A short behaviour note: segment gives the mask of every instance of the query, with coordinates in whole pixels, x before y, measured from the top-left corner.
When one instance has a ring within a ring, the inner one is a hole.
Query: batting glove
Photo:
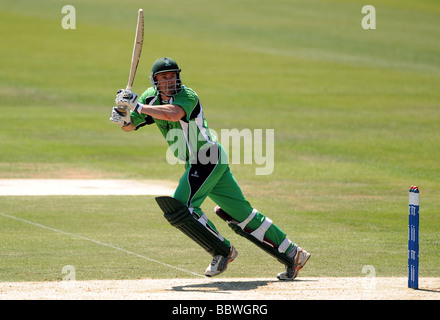
[[[141,113],[142,107],[142,105],[137,102],[138,98],[138,95],[130,90],[125,89],[121,89],[117,91],[117,93],[115,101],[117,106],[122,106],[130,108],[132,110],[138,112],[136,113]]]
[[[110,119],[109,120],[114,123],[118,124],[121,127],[128,126],[131,122],[131,120],[130,113],[127,108],[123,107],[113,107]]]

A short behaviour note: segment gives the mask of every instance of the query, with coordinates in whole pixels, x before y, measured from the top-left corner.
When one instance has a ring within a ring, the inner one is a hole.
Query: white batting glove
[[[123,107],[113,107],[110,119],[109,120],[114,123],[118,124],[121,127],[127,126],[131,123],[131,119],[129,110],[127,108]]]
[[[129,108],[134,111],[141,113],[140,111],[142,110],[142,105],[137,102],[138,98],[138,95],[130,90],[125,89],[121,89],[117,91],[117,96],[116,94],[115,102],[117,106],[123,106]]]

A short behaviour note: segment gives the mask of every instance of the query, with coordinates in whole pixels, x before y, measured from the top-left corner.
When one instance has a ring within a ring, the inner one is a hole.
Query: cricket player
[[[205,271],[205,275],[209,277],[220,275],[237,256],[238,252],[226,238],[222,236],[200,207],[208,196],[217,205],[214,211],[236,232],[254,243],[286,266],[285,272],[277,274],[279,280],[293,280],[309,258],[310,254],[287,238],[285,233],[267,217],[251,206],[244,196],[230,169],[226,152],[211,132],[204,116],[202,104],[196,92],[182,83],[181,70],[173,59],[165,57],[157,60],[152,66],[150,77],[151,85],[140,97],[130,90],[120,89],[117,93],[115,101],[117,106],[112,109],[110,120],[127,132],[140,129],[147,125],[156,124],[176,157],[185,162],[185,170],[173,195],[170,199],[182,205],[184,210],[173,210],[175,203],[168,207],[177,219],[168,219],[171,224],[182,229],[187,235],[213,255],[213,259]]]

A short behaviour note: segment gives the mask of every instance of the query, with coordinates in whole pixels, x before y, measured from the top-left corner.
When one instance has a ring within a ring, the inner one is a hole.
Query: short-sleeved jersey
[[[206,119],[204,118],[202,106],[196,92],[186,86],[182,86],[182,91],[177,94],[169,100],[166,104],[180,105],[185,111],[186,115],[176,122],[157,119],[145,114],[139,114],[135,112],[131,112],[132,123],[136,126],[136,130],[146,125],[156,123],[162,134],[165,138],[175,156],[180,160],[187,162],[193,160],[197,155],[199,151],[217,144],[217,139],[210,131]],[[153,106],[162,104],[161,98],[157,90],[150,86],[139,98],[139,103]]]

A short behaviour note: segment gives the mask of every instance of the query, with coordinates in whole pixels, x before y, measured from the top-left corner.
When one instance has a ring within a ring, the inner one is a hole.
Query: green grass
[[[275,129],[275,172],[267,176],[255,176],[256,165],[233,164],[233,172],[252,204],[276,223],[295,241],[314,255],[302,272],[306,276],[362,276],[363,265],[373,265],[378,276],[406,276],[408,187],[416,183],[421,189],[420,275],[439,277],[440,249],[440,203],[438,195],[440,188],[440,42],[440,5],[435,1],[369,1],[376,7],[377,30],[362,30],[361,25],[363,1],[230,1],[125,1],[123,7],[116,1],[75,1],[77,30],[64,30],[61,26],[61,4],[57,1],[10,1],[0,10],[0,35],[4,44],[0,53],[0,178],[71,177],[76,173],[92,177],[179,180],[182,167],[168,165],[165,159],[166,143],[154,126],[135,133],[126,134],[108,121],[116,90],[125,86],[131,57],[137,8],[143,7],[145,14],[145,41],[134,90],[140,94],[148,85],[147,76],[152,62],[160,56],[171,56],[180,63],[184,83],[198,92],[211,128],[218,132],[222,129]],[[0,197],[0,212],[69,233],[104,243],[197,273],[202,273],[209,260],[207,255],[165,221],[152,197]],[[95,243],[0,215],[0,281],[36,281],[61,279],[63,265],[74,265],[78,279],[106,279],[187,277],[192,275]],[[272,276],[280,271],[280,265],[246,240],[237,236],[211,211],[214,204],[209,199],[204,208],[223,234],[235,244],[241,254],[224,276],[238,277],[245,276]]]

